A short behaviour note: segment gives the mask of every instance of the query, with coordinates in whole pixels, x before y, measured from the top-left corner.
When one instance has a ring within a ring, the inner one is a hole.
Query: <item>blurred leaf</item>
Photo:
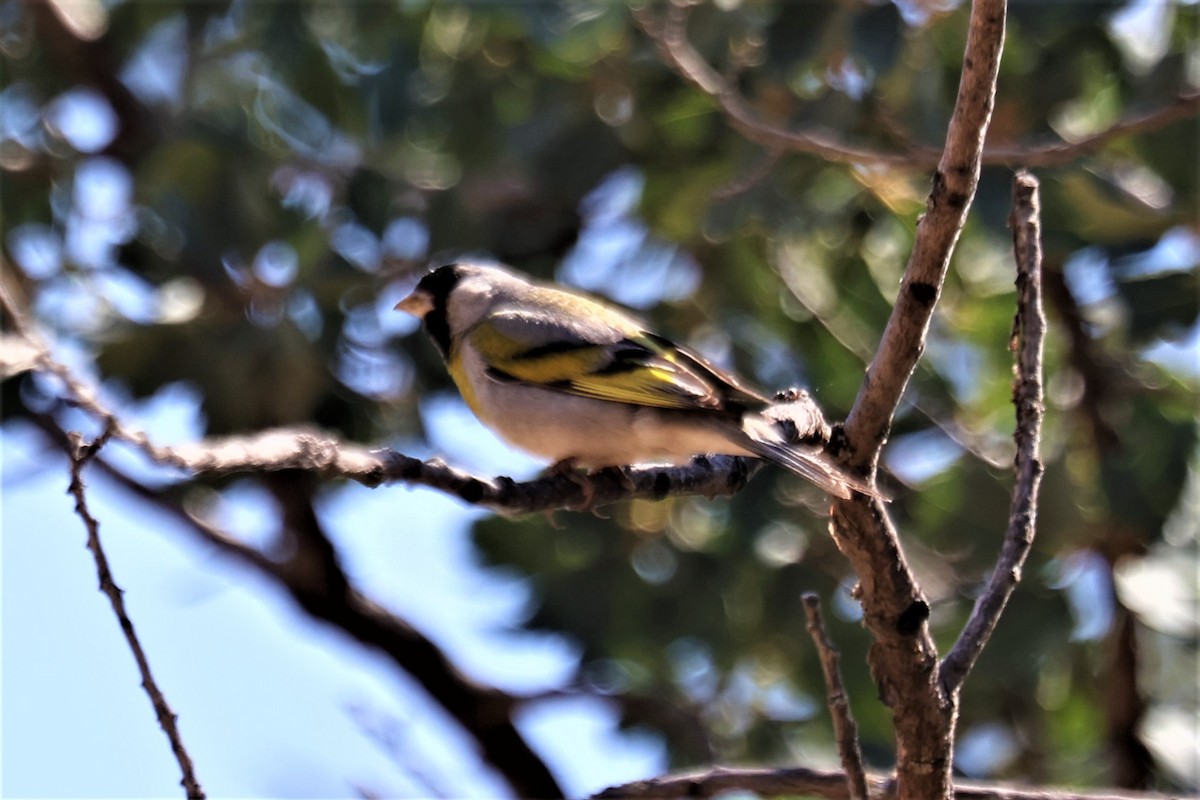
[[[1071,226],[1083,240],[1101,243],[1113,243],[1121,241],[1152,241],[1179,221],[1174,215],[1152,207],[1129,193],[1113,182],[1091,172],[1075,171],[1062,177],[1060,182],[1051,189],[1063,209],[1068,209],[1075,223]]]
[[[892,67],[901,50],[908,31],[896,3],[883,3],[874,5],[868,4],[864,11],[854,16],[852,23],[852,32],[853,52],[863,58],[876,75],[884,74]]]
[[[1179,337],[1194,324],[1200,312],[1200,280],[1198,276],[1199,265],[1189,270],[1140,277],[1116,281],[1117,289],[1130,308],[1129,335],[1135,343],[1144,343],[1156,338],[1170,339]]]

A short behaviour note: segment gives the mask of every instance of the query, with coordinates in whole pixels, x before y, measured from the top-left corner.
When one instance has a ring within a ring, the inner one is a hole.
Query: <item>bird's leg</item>
[[[625,491],[631,495],[637,490],[637,486],[629,475],[630,466],[622,466],[615,466],[605,467],[598,472],[603,473],[608,473],[613,474],[617,482]]]
[[[556,462],[547,469],[547,475],[564,477],[579,487],[583,495],[583,499],[580,503],[567,507],[572,511],[582,511],[591,510],[594,497],[594,489],[590,481],[585,477],[579,474],[575,458],[566,458]]]

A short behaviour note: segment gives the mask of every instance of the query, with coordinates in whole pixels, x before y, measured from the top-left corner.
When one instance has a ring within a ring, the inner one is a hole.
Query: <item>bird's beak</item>
[[[432,296],[424,290],[418,289],[397,304],[393,309],[407,313],[419,319],[423,319],[429,312],[433,310],[434,305]]]

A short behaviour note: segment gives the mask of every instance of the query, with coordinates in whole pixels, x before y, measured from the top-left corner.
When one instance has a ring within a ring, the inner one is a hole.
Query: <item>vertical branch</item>
[[[849,800],[868,800],[869,795],[856,724],[851,713],[848,699],[840,674],[840,654],[830,639],[824,626],[819,597],[813,593],[805,593],[802,598],[807,619],[807,629],[816,645],[828,690],[827,703],[831,713],[840,758],[846,777]]]
[[[1042,378],[1043,366],[1043,346],[1046,324],[1042,304],[1041,265],[1042,261],[1039,187],[1035,176],[1023,171],[1014,176],[1013,209],[1010,217],[1017,268],[1017,309],[1010,347],[1016,354],[1013,400],[1016,407],[1016,481],[1006,535],[997,563],[962,632],[940,667],[940,678],[944,691],[952,695],[959,690],[993,631],[1009,597],[1020,579],[1022,566],[1031,548],[1035,533],[1038,490],[1043,469],[1039,451],[1041,427],[1044,414]]]
[[[122,591],[115,582],[99,537],[99,523],[90,513],[87,505],[82,470],[116,432],[112,425],[108,425],[100,436],[88,445],[78,433],[71,434],[71,478],[68,491],[75,499],[75,509],[85,526],[87,533],[87,547],[92,553],[96,564],[100,589],[108,597],[141,674],[143,687],[151,702],[159,723],[166,735],[182,773],[181,783],[189,800],[203,800],[205,795],[196,777],[191,759],[184,745],[176,723],[177,717],[172,711],[152,675],[149,663],[124,604]]]
[[[973,0],[958,92],[945,143],[894,308],[844,427],[845,462],[851,467],[873,471],[908,382],[925,347],[928,329],[955,247],[978,186],[983,145],[992,114],[1006,22],[1006,0]],[[938,654],[927,624],[929,605],[904,558],[894,526],[881,502],[859,497],[834,502],[830,532],[859,575],[859,596],[866,625],[875,639],[868,658],[883,701],[891,708],[896,732],[898,797],[902,800],[938,800],[952,795],[951,771],[957,696],[944,694],[938,679]]]
[[[926,211],[919,221],[913,246],[896,302],[877,351],[844,428],[855,466],[873,465],[890,429],[891,421],[907,383],[923,351],[926,334],[954,250],[978,185],[983,145],[994,105],[996,81],[1005,32],[1006,0],[977,0],[973,1],[963,70],[942,156],[934,174]]]

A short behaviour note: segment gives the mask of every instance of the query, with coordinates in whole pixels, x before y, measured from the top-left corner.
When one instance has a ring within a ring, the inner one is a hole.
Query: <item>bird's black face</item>
[[[407,311],[421,317],[427,331],[445,358],[449,356],[451,335],[447,315],[447,298],[462,276],[457,264],[450,264],[438,268],[424,276],[419,282],[410,296],[397,305],[398,309]]]

